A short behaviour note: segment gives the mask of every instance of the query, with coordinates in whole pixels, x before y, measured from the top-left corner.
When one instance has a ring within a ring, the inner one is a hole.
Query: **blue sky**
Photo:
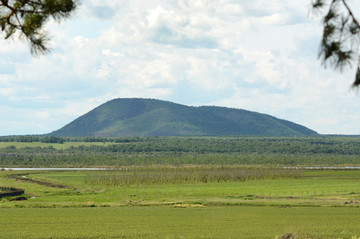
[[[72,18],[62,23],[50,21],[46,27],[51,37],[51,53],[40,57],[31,56],[27,42],[16,40],[0,40],[0,135],[37,134],[48,133],[61,127],[97,106],[111,99],[127,97],[155,98],[193,106],[204,105],[216,105],[250,110],[268,114],[304,125],[320,133],[329,134],[360,134],[360,97],[358,92],[350,89],[354,76],[354,69],[341,73],[323,69],[317,57],[321,33],[320,19],[309,15],[310,1],[298,0],[136,0],[129,1],[99,0],[82,0],[79,8]]]

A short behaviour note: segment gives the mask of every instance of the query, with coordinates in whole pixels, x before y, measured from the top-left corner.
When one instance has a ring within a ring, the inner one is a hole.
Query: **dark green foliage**
[[[319,53],[319,57],[325,67],[329,65],[335,69],[339,69],[341,71],[345,68],[351,66],[351,62],[356,61],[355,57],[359,54],[359,49],[360,25],[348,4],[346,0],[316,0],[312,2],[312,7],[315,12],[327,8],[327,11],[322,20],[323,28],[323,34]],[[359,71],[360,69],[360,59],[359,57],[355,80],[353,84],[355,86],[360,86],[360,81]]]
[[[239,135],[274,136],[293,136],[316,135],[315,132],[303,126],[267,115],[249,111],[222,107],[212,107],[208,106],[196,107],[192,107],[159,100],[149,99],[115,99],[100,106],[80,117],[64,127],[50,134],[54,136],[71,136],[75,137],[96,136],[114,137],[125,136],[232,136]]]
[[[0,186],[0,200],[3,197],[12,196],[16,196],[21,195],[25,193],[25,190],[24,189],[20,189],[11,187],[8,187]]]
[[[1,31],[5,34],[4,38],[7,39],[12,36],[17,32],[19,32],[21,37],[25,37],[30,43],[32,53],[37,54],[46,53],[48,50],[47,43],[49,39],[47,35],[43,30],[43,26],[50,17],[58,21],[69,17],[76,7],[76,0],[0,0],[0,23]]]
[[[64,138],[52,136],[41,137],[39,136],[6,136],[4,137],[0,137],[0,142],[33,142],[52,143],[62,143],[66,140]]]
[[[331,137],[326,137],[247,137],[140,137],[118,138],[59,138],[64,144],[52,144],[40,147],[37,143],[23,148],[19,147],[16,142],[0,149],[0,167],[102,167],[107,166],[114,167],[144,165],[236,165],[281,165],[285,166],[356,165],[360,164],[360,137]],[[88,142],[92,140],[98,142],[104,142],[104,144],[93,144]],[[8,141],[9,137],[0,137],[0,140]],[[77,146],[70,145],[72,140],[76,142]],[[80,140],[88,141],[79,145]],[[43,137],[39,137],[36,142],[40,141]]]

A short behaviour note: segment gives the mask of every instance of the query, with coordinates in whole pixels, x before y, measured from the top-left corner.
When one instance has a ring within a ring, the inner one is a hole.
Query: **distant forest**
[[[0,137],[0,167],[99,167],[112,167],[165,164],[170,165],[205,164],[214,165],[227,165],[231,164],[248,165],[271,165],[276,166],[280,165],[303,166],[328,165],[358,165],[360,161],[360,137],[352,137],[319,136],[313,137],[123,137],[119,138],[103,137],[51,137],[29,136],[11,136],[7,137]]]

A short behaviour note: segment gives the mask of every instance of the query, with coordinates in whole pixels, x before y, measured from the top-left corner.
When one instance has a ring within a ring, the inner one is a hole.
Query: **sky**
[[[322,31],[319,17],[310,13],[310,0],[116,0],[82,0],[80,6],[71,18],[60,23],[50,20],[45,27],[51,38],[51,52],[43,56],[32,56],[27,42],[16,38],[9,40],[0,39],[0,136],[49,133],[62,127],[96,107],[114,98],[151,98],[170,101],[191,106],[212,105],[250,110],[271,115],[303,125],[322,134],[360,134],[360,96],[358,91],[351,88],[355,73],[354,69],[340,73],[322,67],[317,57]]]

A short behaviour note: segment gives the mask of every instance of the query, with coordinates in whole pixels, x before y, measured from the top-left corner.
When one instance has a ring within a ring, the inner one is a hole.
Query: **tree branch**
[[[348,10],[349,14],[352,18],[354,23],[360,28],[360,24],[359,23],[352,12],[348,5],[347,6],[346,0],[342,0],[343,3],[347,10]]]

